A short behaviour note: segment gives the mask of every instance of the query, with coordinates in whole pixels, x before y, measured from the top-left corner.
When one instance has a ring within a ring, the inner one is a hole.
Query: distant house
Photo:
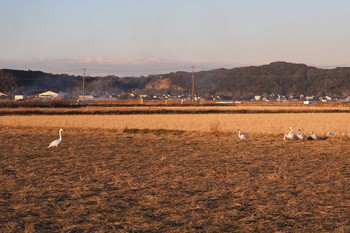
[[[61,96],[57,93],[52,91],[48,91],[41,93],[37,96],[40,98],[44,98],[49,99],[60,97]]]
[[[256,101],[260,101],[261,100],[261,96],[260,95],[256,95],[255,97],[254,95],[254,100]]]
[[[278,93],[278,96],[276,100],[276,101],[280,102],[285,101],[288,99],[283,95],[279,95]]]
[[[305,100],[303,103],[307,105],[314,103],[314,101],[312,100]]]
[[[268,101],[276,101],[277,98],[275,94],[274,93],[270,93],[272,94],[269,94],[268,98],[267,96]]]
[[[94,99],[94,95],[88,94],[90,95],[79,95],[79,99]]]
[[[305,99],[311,101],[309,100],[314,100],[315,96],[306,96]]]
[[[15,95],[14,98],[16,101],[23,100],[26,98],[24,95]]]
[[[331,96],[325,96],[325,99],[328,101],[332,101],[333,100]]]
[[[7,98],[9,96],[7,94],[0,92],[0,98]]]
[[[327,99],[322,97],[319,97],[319,101],[323,102],[327,102]]]

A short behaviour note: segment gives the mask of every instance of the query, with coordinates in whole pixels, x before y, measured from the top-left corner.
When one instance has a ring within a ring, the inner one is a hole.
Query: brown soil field
[[[323,113],[273,114],[268,114],[152,114],[142,115],[138,114],[134,115],[39,115],[10,115],[0,116],[0,126],[9,126],[32,127],[39,128],[43,127],[56,128],[80,128],[82,127],[90,129],[113,129],[121,131],[126,128],[133,129],[158,129],[205,132],[221,131],[222,132],[232,132],[239,128],[244,132],[251,134],[283,134],[289,132],[289,127],[293,127],[296,131],[299,127],[308,135],[310,131],[314,131],[320,135],[324,135],[329,131],[339,135],[341,130],[345,130],[350,131],[350,113]]]
[[[50,142],[58,137],[58,129],[50,127],[22,127],[0,126],[0,232],[350,232],[350,164],[349,141],[338,138],[314,141],[282,141],[280,135],[252,134],[250,140],[241,142],[234,133],[227,132],[206,133],[163,130],[127,130],[76,128],[64,127],[62,144],[57,148],[47,148]]]

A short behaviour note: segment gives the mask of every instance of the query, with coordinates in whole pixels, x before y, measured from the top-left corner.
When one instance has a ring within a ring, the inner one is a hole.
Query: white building
[[[332,101],[332,97],[330,96],[325,96],[325,99],[328,101]]]
[[[89,100],[94,99],[94,95],[90,94],[86,95],[79,95],[78,99],[79,98],[80,100],[87,99],[91,99]]]
[[[4,93],[0,92],[0,98],[4,98],[8,97],[8,95]]]
[[[14,98],[16,101],[23,100],[25,99],[25,96],[23,95],[15,95]]]
[[[48,91],[41,93],[37,96],[40,98],[46,98],[50,99],[59,97],[61,96],[57,93],[52,91]]]
[[[307,105],[314,103],[314,101],[312,100],[305,100],[303,103]]]
[[[278,96],[276,100],[276,101],[280,102],[285,101],[287,100],[285,96],[283,95],[279,95],[278,93]]]

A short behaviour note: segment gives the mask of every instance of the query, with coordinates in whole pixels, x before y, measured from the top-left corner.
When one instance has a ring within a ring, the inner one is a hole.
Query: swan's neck
[[[289,134],[292,134],[292,130],[293,131],[291,127],[290,130]]]
[[[238,135],[240,136],[241,135],[241,131],[239,129],[238,131]]]
[[[59,134],[59,139],[61,142],[62,138],[62,134],[60,129]]]

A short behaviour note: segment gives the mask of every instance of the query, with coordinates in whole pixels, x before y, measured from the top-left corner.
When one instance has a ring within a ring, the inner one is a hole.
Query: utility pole
[[[86,72],[86,68],[83,68],[83,83],[82,90],[83,94],[82,92],[83,98],[84,101],[85,99],[85,80]]]
[[[195,85],[195,77],[194,68],[196,67],[192,66],[192,87],[191,100],[193,105],[195,102],[195,97],[198,99],[197,93]]]

